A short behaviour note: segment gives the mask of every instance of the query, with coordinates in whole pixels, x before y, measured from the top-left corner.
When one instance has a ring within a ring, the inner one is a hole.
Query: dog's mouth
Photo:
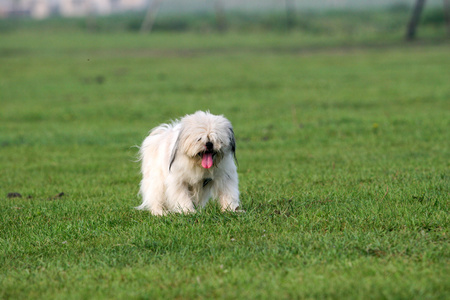
[[[215,157],[216,153],[211,151],[207,151],[205,152],[201,152],[198,154],[202,159],[202,160],[201,164],[203,168],[208,169],[212,167],[213,165],[214,155]]]

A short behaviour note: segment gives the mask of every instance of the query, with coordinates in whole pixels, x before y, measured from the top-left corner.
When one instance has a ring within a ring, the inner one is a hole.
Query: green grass
[[[311,37],[298,32],[287,34],[232,33],[227,35],[163,34],[144,36],[120,33],[95,35],[26,31],[2,35],[0,49],[0,299],[233,298],[446,299],[450,296],[449,231],[450,50],[448,42],[403,45],[379,42],[376,48]],[[242,206],[246,214],[221,213],[213,203],[194,215],[153,216],[133,208],[141,203],[137,194],[140,177],[136,149],[152,126],[200,109],[227,116],[232,122],[236,132]],[[7,198],[10,192],[20,193],[23,198]]]

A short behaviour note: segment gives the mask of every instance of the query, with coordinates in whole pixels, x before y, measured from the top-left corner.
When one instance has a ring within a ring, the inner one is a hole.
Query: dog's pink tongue
[[[212,167],[213,163],[212,153],[204,153],[202,157],[202,167],[208,169]]]

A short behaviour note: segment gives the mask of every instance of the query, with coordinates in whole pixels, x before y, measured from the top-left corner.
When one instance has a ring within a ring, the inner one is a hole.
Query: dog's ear
[[[236,155],[236,144],[234,132],[232,126],[231,128],[230,126],[229,131],[230,144],[234,159],[236,163],[237,165],[238,163]]]
[[[180,133],[179,131],[177,138],[173,147],[172,150],[170,158],[169,171],[170,171],[172,165],[176,157],[176,155],[178,151],[179,143],[182,132],[180,129]]]

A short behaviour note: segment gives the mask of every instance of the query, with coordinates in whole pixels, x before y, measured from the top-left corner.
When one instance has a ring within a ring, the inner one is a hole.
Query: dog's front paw
[[[224,207],[221,208],[222,212],[230,212],[243,213],[247,212],[245,210],[241,210],[239,209],[239,205],[238,205],[233,208],[233,206],[232,205],[228,205]]]
[[[177,213],[184,214],[188,215],[186,214],[191,214],[196,213],[196,210],[192,207],[188,206],[187,208],[186,206],[184,207],[180,206],[178,207],[174,210],[171,212]]]
[[[161,209],[152,209],[151,212],[152,215],[157,216],[163,216],[167,215],[167,212]]]
[[[241,208],[239,206],[235,208],[234,212],[237,213],[246,213],[246,210],[242,210],[238,208]]]

